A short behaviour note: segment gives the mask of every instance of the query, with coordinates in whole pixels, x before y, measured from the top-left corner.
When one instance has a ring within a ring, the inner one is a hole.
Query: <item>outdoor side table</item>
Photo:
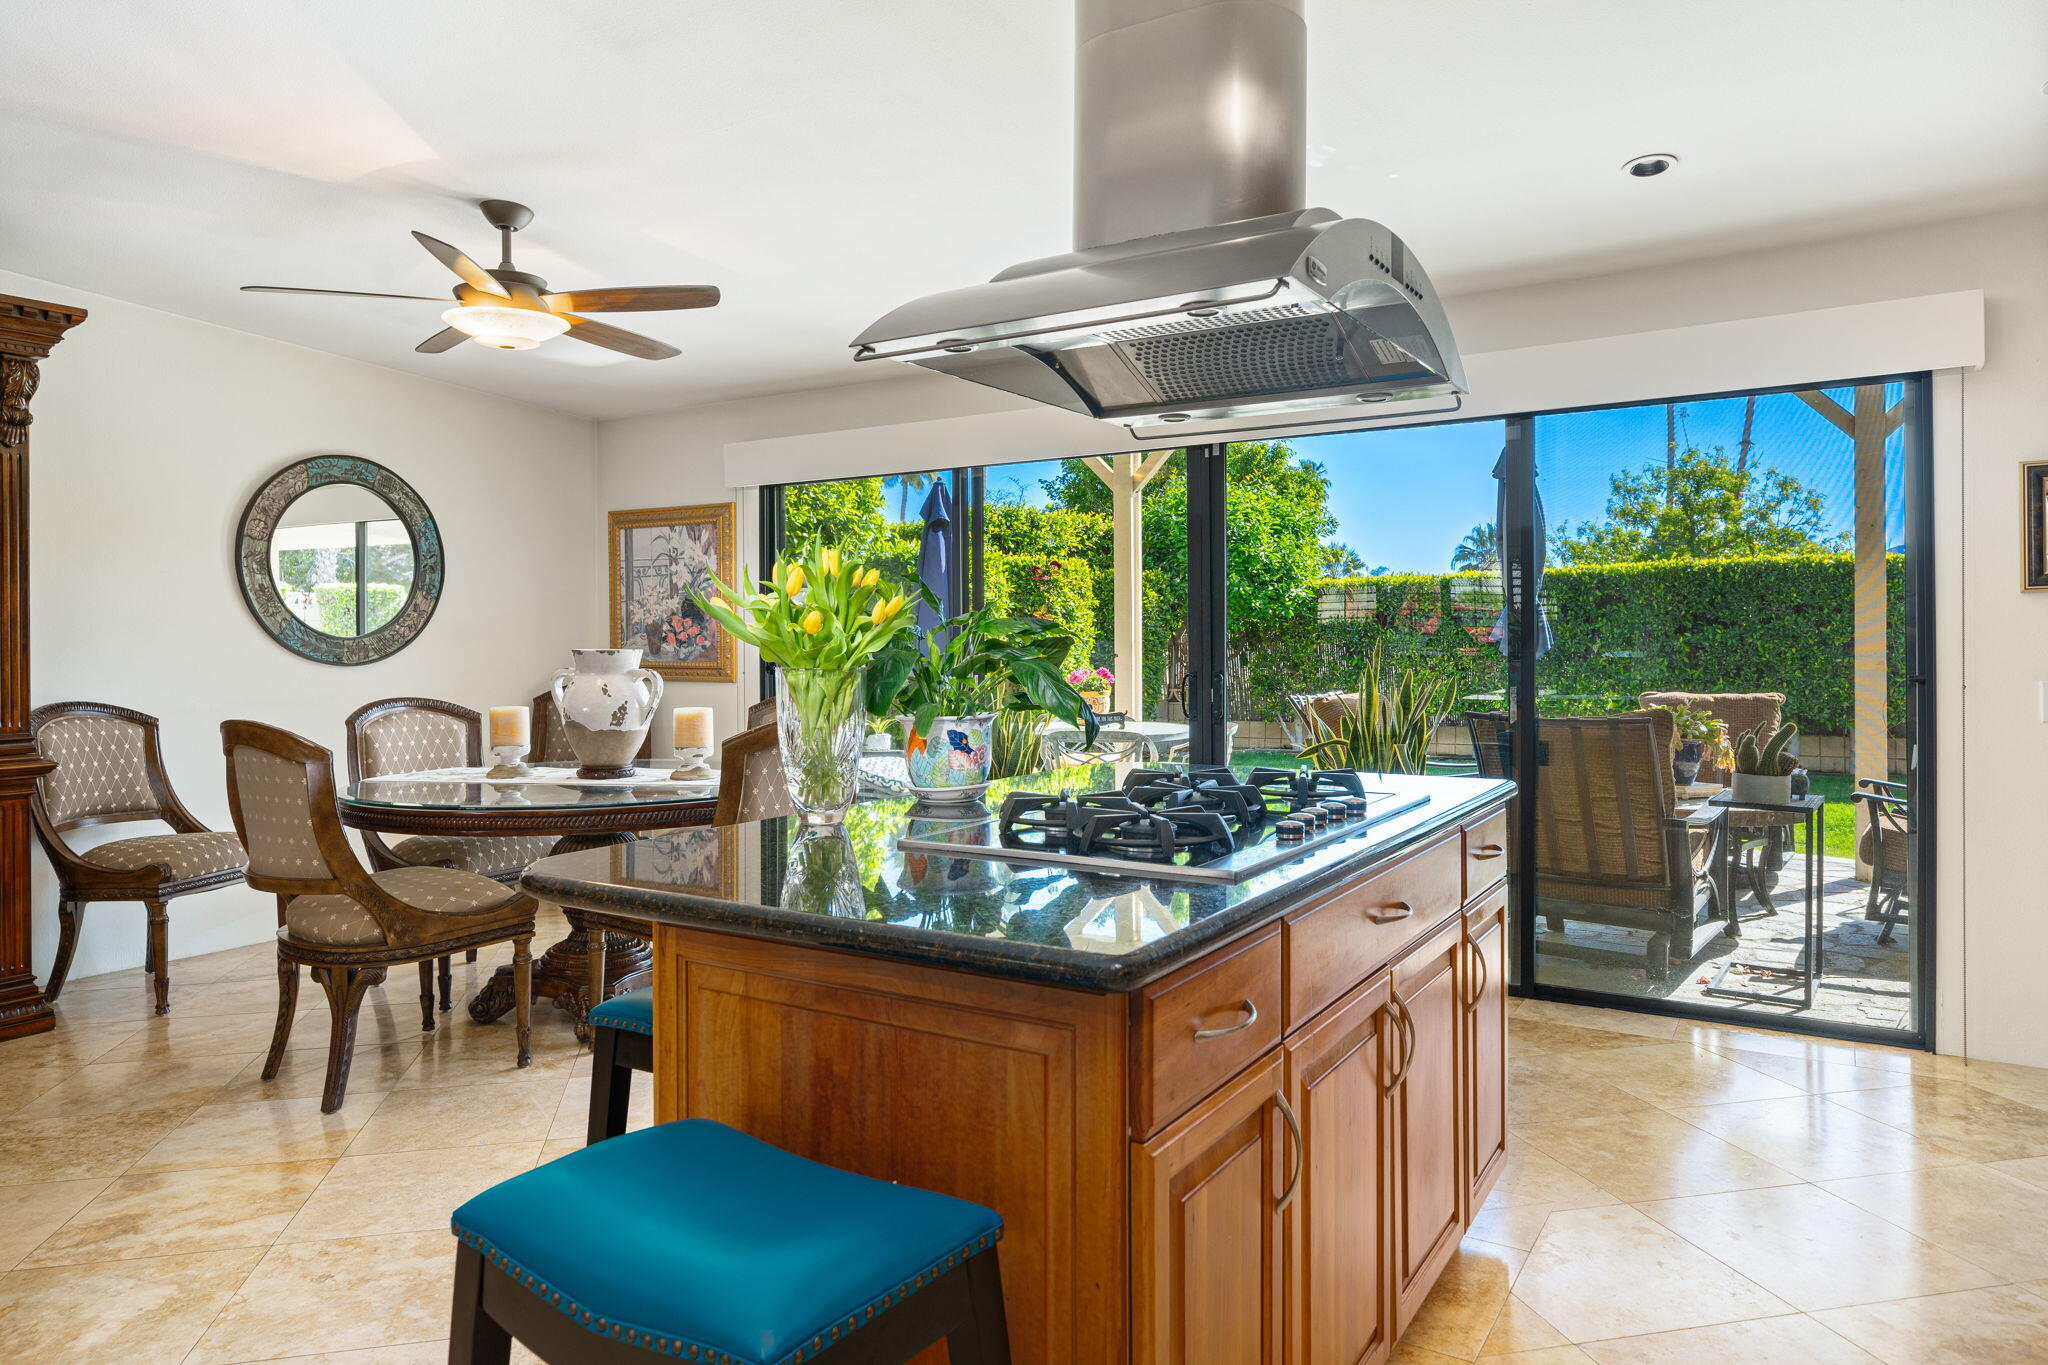
[[[1731,959],[1723,964],[1702,994],[1812,1009],[1819,975],[1823,967],[1821,875],[1824,838],[1825,797],[1817,795],[1794,797],[1786,804],[1737,801],[1730,790],[1711,795],[1705,803],[1732,811],[1757,812],[1782,817],[1786,825],[1803,825],[1806,833],[1805,866],[1802,909],[1802,950],[1794,966]],[[1731,850],[1735,839],[1724,837],[1719,845],[1716,876],[1727,924],[1724,930],[1730,937],[1741,937],[1734,902]],[[1733,969],[1788,978],[1786,990],[1773,992],[1728,986],[1723,983]]]

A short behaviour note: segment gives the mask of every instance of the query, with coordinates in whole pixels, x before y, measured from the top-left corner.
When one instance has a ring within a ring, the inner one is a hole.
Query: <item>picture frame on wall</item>
[[[608,513],[611,646],[642,649],[642,664],[670,681],[737,682],[737,641],[697,606],[696,597],[713,593],[712,576],[731,584],[735,578],[735,504],[725,503],[661,508],[618,510]]]
[[[2023,566],[2022,588],[2026,591],[2048,591],[2048,461],[2022,463],[2021,468],[2021,499]]]

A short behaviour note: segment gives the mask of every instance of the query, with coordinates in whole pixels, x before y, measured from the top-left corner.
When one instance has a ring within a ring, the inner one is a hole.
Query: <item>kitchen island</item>
[[[1240,882],[1191,882],[897,849],[897,838],[954,828],[908,803],[865,802],[850,812],[846,838],[802,838],[791,821],[686,830],[540,861],[522,884],[545,901],[654,924],[656,1116],[716,1118],[784,1148],[837,1166],[979,1201],[1004,1215],[1003,1276],[1018,1362],[1344,1363],[1382,1360],[1433,1284],[1500,1170],[1505,1154],[1505,891],[1508,782],[1370,774],[1373,789],[1427,800]],[[1084,789],[1086,770],[1054,779]]]

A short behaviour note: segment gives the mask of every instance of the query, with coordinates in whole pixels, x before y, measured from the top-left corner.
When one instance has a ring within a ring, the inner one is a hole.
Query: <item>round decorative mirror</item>
[[[386,658],[414,640],[434,613],[443,583],[443,553],[433,516],[412,488],[387,468],[365,459],[329,454],[298,461],[269,478],[253,496],[240,521],[236,554],[238,579],[249,608],[272,638],[295,653],[322,663],[353,666]]]

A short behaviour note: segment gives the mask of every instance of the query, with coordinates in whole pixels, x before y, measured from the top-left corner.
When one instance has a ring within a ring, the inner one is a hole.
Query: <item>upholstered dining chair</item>
[[[221,726],[229,802],[237,832],[250,852],[246,879],[252,887],[278,896],[281,927],[278,933],[280,1000],[276,1025],[262,1075],[274,1080],[283,1060],[296,1010],[300,966],[310,967],[330,1006],[330,1043],[321,1112],[336,1112],[344,1099],[362,996],[394,966],[416,963],[420,969],[423,1031],[434,1029],[433,962],[453,952],[508,941],[512,942],[518,1066],[530,1065],[531,954],[536,905],[530,898],[483,875],[452,868],[410,865],[371,873],[356,859],[336,809],[332,754],[282,729],[249,721],[227,721]]]
[[[531,709],[533,728],[529,758],[531,763],[575,764],[580,761],[570,745],[567,732],[551,692],[544,692],[532,698]],[[652,756],[653,727],[635,755],[636,763],[647,763]]]
[[[41,706],[31,713],[28,727],[42,756],[57,766],[38,780],[30,799],[31,822],[59,881],[59,942],[44,993],[53,1002],[60,996],[71,966],[86,904],[102,901],[140,901],[147,911],[146,969],[153,977],[156,1014],[169,1012],[168,903],[174,899],[242,882],[245,855],[234,834],[211,831],[185,808],[172,789],[162,760],[156,717],[111,704],[76,701]],[[71,848],[63,833],[82,827],[129,821],[161,821],[173,832],[117,840],[80,852]]]
[[[795,814],[783,776],[776,725],[770,720],[724,740],[720,747],[718,804],[712,824],[722,826]]]

